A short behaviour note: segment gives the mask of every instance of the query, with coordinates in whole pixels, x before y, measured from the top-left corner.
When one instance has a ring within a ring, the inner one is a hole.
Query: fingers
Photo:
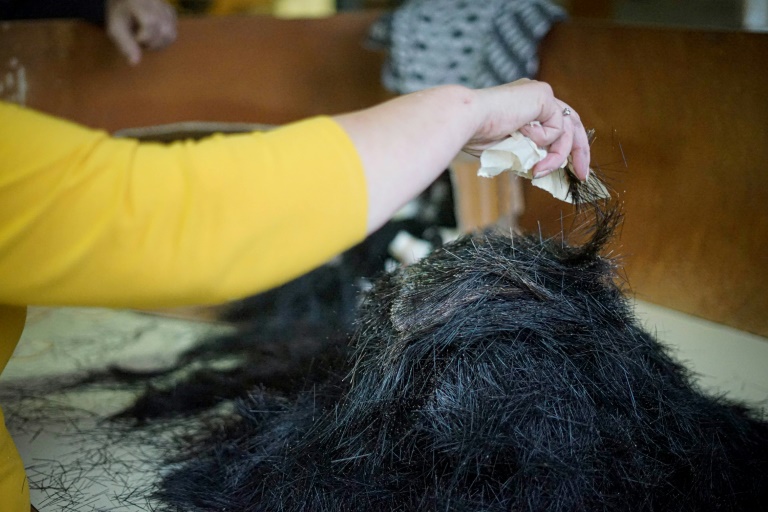
[[[547,147],[553,144],[562,136],[566,129],[563,113],[564,109],[559,101],[554,96],[550,87],[543,89],[545,96],[538,116],[534,121],[523,126],[520,131],[537,143],[541,147]]]
[[[563,166],[570,155],[573,171],[579,180],[587,180],[589,173],[590,149],[586,131],[577,112],[568,105],[552,96],[545,98],[537,122],[527,124],[519,130],[541,147],[548,148],[547,156],[534,166],[533,171],[534,177],[542,177]]]
[[[589,139],[585,128],[578,114],[574,110],[569,118],[573,126],[573,144],[571,150],[572,169],[578,178],[583,181],[589,177],[590,153],[590,148]]]
[[[154,50],[163,48],[172,43],[176,37],[176,17],[175,10],[163,0],[109,0],[107,4],[107,32],[118,48],[126,57],[131,65],[135,65],[141,60],[142,47]]]
[[[116,15],[118,16],[109,16],[107,22],[107,33],[122,54],[127,58],[128,62],[132,65],[138,64],[141,58],[141,48],[134,38],[132,27],[132,20],[130,16]]]
[[[142,8],[135,10],[134,14],[137,26],[136,39],[142,46],[154,50],[162,49],[172,43],[176,37],[176,17],[175,12],[171,6],[160,0],[142,0]]]
[[[533,173],[534,177],[542,177],[563,166],[567,159],[573,145],[573,132],[572,127],[567,126],[569,122],[567,119],[563,119],[563,128],[560,134],[549,147],[546,157],[536,164],[533,169]]]

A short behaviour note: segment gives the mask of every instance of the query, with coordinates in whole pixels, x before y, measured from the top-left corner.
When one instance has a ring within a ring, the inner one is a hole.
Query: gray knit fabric
[[[398,93],[407,93],[442,84],[460,84],[475,88],[492,86],[522,78],[535,76],[538,70],[537,46],[554,22],[564,19],[566,14],[560,7],[546,0],[411,0],[376,22],[369,33],[372,44],[390,51],[383,73],[383,83],[389,89]]]

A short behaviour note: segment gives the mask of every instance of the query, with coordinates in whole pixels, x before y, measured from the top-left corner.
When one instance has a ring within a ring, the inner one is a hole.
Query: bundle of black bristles
[[[592,231],[583,244],[569,245],[562,240],[482,231],[438,249],[419,263],[382,275],[366,295],[359,312],[351,352],[341,368],[325,373],[320,381],[305,382],[303,391],[289,394],[258,385],[238,404],[238,416],[225,427],[202,432],[175,454],[156,494],[168,511],[258,511],[758,511],[768,504],[768,423],[747,407],[698,390],[690,375],[638,321],[618,279],[616,262],[602,255],[621,217],[614,208],[598,208]]]

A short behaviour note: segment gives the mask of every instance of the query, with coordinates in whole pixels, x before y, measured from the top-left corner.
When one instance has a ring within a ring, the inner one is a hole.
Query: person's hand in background
[[[115,44],[131,65],[135,65],[140,62],[143,48],[154,50],[161,49],[171,44],[176,39],[176,13],[172,6],[162,0],[107,0],[105,18],[106,31]]]

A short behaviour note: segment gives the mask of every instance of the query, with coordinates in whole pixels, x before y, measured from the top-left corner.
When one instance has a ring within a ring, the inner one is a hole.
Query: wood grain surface
[[[332,114],[366,107],[388,97],[380,82],[383,55],[364,49],[368,28],[379,13],[361,12],[310,20],[281,20],[262,16],[246,17],[185,18],[179,21],[177,42],[161,52],[144,52],[143,61],[136,67],[128,66],[101,29],[83,22],[65,21],[6,22],[0,24],[0,73],[15,75],[22,69],[26,84],[25,105],[94,127],[111,130],[187,121],[241,122],[279,124],[318,114]],[[9,87],[0,93],[0,98],[12,99],[16,89]]]
[[[617,26],[606,23],[583,22],[558,25],[541,46],[541,78],[551,83],[559,96],[579,111],[587,127],[595,128],[598,136],[593,146],[593,163],[602,167],[623,205],[625,222],[615,250],[622,256],[630,286],[638,298],[768,337],[768,172],[768,34],[711,32]],[[525,229],[556,233],[573,211],[532,187],[526,189],[526,211],[521,222]]]

